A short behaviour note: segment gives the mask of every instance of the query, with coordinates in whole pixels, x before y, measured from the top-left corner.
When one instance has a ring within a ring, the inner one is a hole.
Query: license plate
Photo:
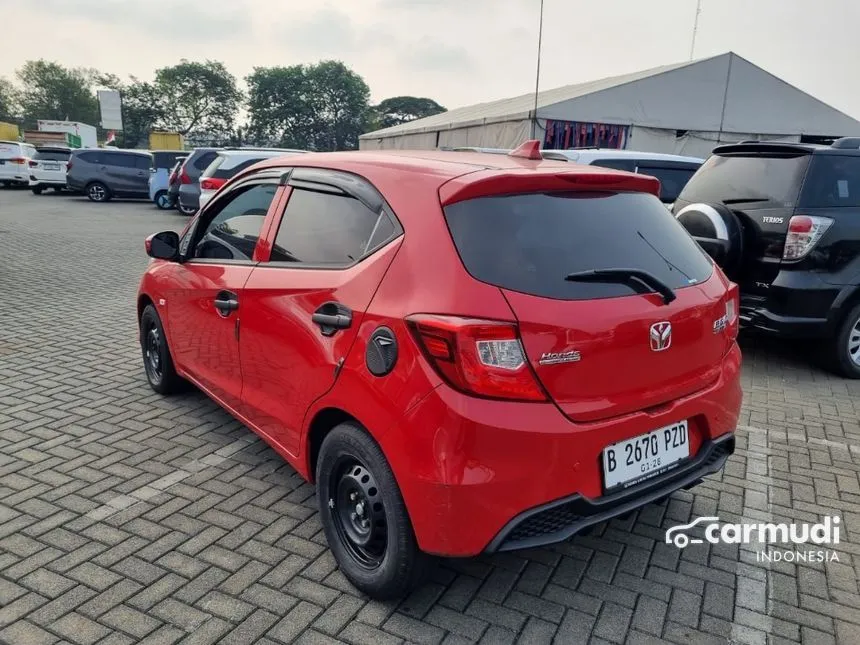
[[[605,488],[628,487],[648,478],[665,472],[689,456],[689,445],[688,422],[684,420],[639,436],[607,446],[603,451],[603,465]]]
[[[47,170],[55,170],[53,171],[59,170],[59,164],[53,163],[45,163],[44,165],[44,169]]]

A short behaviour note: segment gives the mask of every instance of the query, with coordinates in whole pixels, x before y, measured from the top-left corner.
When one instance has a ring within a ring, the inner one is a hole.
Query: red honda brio
[[[320,153],[264,161],[235,176],[180,234],[163,231],[145,241],[152,261],[142,279],[137,303],[146,378],[155,391],[169,395],[191,381],[265,440],[318,489],[321,524],[341,570],[357,588],[376,598],[402,596],[419,578],[428,555],[463,556],[547,545],[699,482],[703,476],[719,471],[732,451],[742,395],[739,382],[738,290],[661,204],[657,179],[603,168],[542,160],[534,141],[508,155],[431,151]]]

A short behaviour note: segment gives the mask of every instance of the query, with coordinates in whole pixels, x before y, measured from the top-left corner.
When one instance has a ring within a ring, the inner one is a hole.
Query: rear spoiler
[[[509,169],[488,169],[465,174],[450,180],[439,188],[440,201],[443,206],[475,198],[521,193],[560,191],[615,191],[648,193],[660,197],[660,181],[650,176],[623,172],[595,166],[576,166],[568,170],[551,167],[545,169],[533,168]]]
[[[740,155],[746,153],[765,153],[777,155],[788,155],[797,156],[812,153],[815,148],[808,145],[785,143],[773,143],[763,142],[749,143],[741,142],[736,144],[730,144],[718,146],[713,149],[713,154],[720,155]]]

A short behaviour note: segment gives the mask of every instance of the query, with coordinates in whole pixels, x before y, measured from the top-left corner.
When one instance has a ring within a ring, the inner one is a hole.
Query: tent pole
[[[537,64],[534,100],[534,106],[532,124],[532,139],[537,138],[538,124],[537,118],[539,86],[540,78],[540,69],[542,42],[543,15],[544,9],[544,0],[541,0],[540,5],[539,33],[538,38]]]
[[[699,20],[700,15],[702,10],[702,0],[697,0],[697,4],[692,35],[691,45],[690,52],[690,61],[694,60],[694,54],[697,35]]]

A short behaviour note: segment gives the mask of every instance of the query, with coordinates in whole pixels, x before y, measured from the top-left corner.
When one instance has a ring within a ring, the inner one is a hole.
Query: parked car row
[[[0,183],[28,185],[35,195],[47,188],[64,189],[83,194],[95,202],[104,202],[116,197],[149,199],[160,209],[178,208],[184,214],[193,214],[215,194],[232,176],[261,160],[279,156],[302,154],[301,150],[270,148],[199,148],[192,151],[163,150],[151,151],[108,148],[73,149],[47,146],[38,147],[18,142],[0,142]]]
[[[151,389],[167,396],[193,383],[263,438],[303,476],[316,484],[321,525],[341,571],[357,588],[375,598],[401,597],[420,579],[429,555],[466,557],[551,544],[699,482],[706,475],[720,471],[733,451],[741,401],[738,290],[660,201],[660,182],[651,176],[543,159],[535,141],[505,155],[435,151],[376,151],[279,156],[240,171],[200,209],[181,235],[169,230],[149,237],[144,246],[152,259],[140,284],[137,313],[144,368]]]

